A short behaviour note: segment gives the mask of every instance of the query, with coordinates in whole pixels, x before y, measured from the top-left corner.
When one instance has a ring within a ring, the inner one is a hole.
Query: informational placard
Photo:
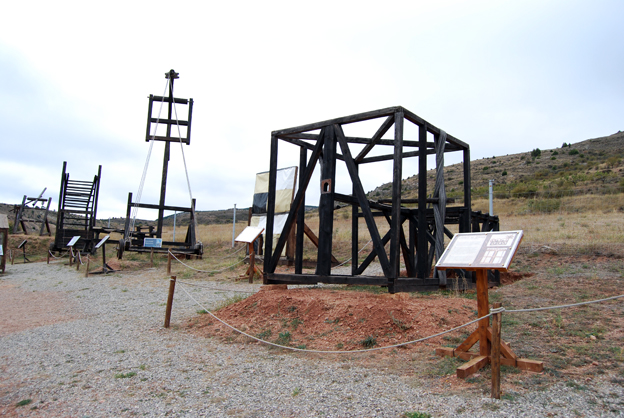
[[[248,226],[243,230],[235,240],[237,242],[251,243],[255,241],[264,231],[263,227]]]
[[[144,238],[144,242],[143,246],[147,248],[162,248],[162,238]]]
[[[452,268],[475,269],[491,269],[504,270],[508,269],[522,239],[523,235],[523,231],[519,230],[517,231],[496,231],[477,233],[464,233],[456,234],[451,241],[445,251],[436,265],[438,269]]]
[[[110,235],[106,235],[108,236],[103,237],[94,248],[97,249],[101,247],[110,237]]]
[[[3,256],[4,255],[3,251],[3,247],[0,243],[0,256]]]
[[[69,242],[67,245],[69,247],[73,247],[76,243],[81,237],[79,236],[74,236]]]

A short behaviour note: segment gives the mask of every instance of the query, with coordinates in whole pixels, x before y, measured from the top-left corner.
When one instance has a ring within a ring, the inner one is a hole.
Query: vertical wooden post
[[[483,317],[489,313],[488,289],[487,270],[482,268],[476,270],[477,280],[477,297],[478,317]],[[480,355],[486,357],[490,355],[490,343],[487,337],[487,329],[489,325],[489,318],[484,318],[478,322]]]
[[[492,383],[491,392],[491,398],[500,399],[500,362],[501,320],[501,312],[493,314],[492,319],[492,339],[491,362]],[[493,304],[493,308],[500,308],[502,303],[497,302]]]
[[[72,267],[73,265],[73,258],[74,256],[72,247],[70,247],[69,262],[69,266]]]
[[[85,272],[85,278],[89,277],[90,259],[89,254],[87,254],[87,260]]]
[[[172,256],[170,251],[168,251],[167,269],[167,274],[170,275],[171,273],[171,266]]]
[[[49,264],[50,260],[50,251],[48,251],[47,256],[47,264]]]
[[[154,265],[153,260],[154,251],[154,248],[152,247],[150,251],[150,259],[151,267],[155,266]]]
[[[76,261],[76,270],[79,271],[80,263],[81,263],[80,254],[81,253],[77,252],[77,257],[75,261]]]
[[[176,278],[176,276],[171,276],[169,290],[168,298],[166,308],[166,313],[164,325],[165,328],[169,328],[170,324],[170,320],[172,308],[173,299],[175,290]]]
[[[249,246],[249,257],[250,261],[249,274],[249,283],[253,283],[253,281],[255,273],[255,254],[253,244],[253,242],[248,244]]]

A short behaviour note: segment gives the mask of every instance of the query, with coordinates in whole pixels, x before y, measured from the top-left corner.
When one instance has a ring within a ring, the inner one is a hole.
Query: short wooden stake
[[[73,265],[73,260],[74,256],[73,249],[70,248],[69,261],[69,266],[72,267]]]
[[[81,253],[77,252],[77,256],[75,262],[76,260],[76,270],[79,271],[80,265],[81,263],[80,254]]]
[[[88,254],[87,255],[87,262],[85,272],[85,276],[83,277],[89,277],[90,260],[90,258]]]
[[[500,399],[501,392],[500,389],[500,367],[501,361],[500,357],[501,353],[501,313],[500,312],[492,314],[492,330],[491,363],[492,382],[491,393],[491,398]],[[493,308],[496,309],[502,307],[500,302],[493,303]]]
[[[50,262],[50,253],[48,250],[47,259],[47,264],[51,263]]]
[[[150,257],[151,267],[155,266],[154,265],[153,260],[154,251],[154,248],[151,248],[150,253]]]
[[[171,252],[168,252],[167,269],[167,274],[170,275],[171,273],[171,267],[172,257]]]
[[[166,313],[164,325],[165,328],[169,328],[170,324],[170,320],[172,308],[173,299],[174,295],[176,279],[176,276],[171,276],[169,290],[168,298],[166,308]]]

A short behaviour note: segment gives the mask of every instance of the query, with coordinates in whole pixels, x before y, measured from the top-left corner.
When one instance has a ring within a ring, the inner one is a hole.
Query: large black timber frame
[[[195,208],[196,200],[192,198],[190,207],[170,206],[165,204],[170,148],[172,142],[190,145],[193,99],[175,98],[173,94],[174,80],[179,78],[179,74],[172,69],[164,74],[168,81],[168,97],[149,95],[146,134],[145,141],[161,141],[165,143],[159,204],[149,204],[132,201],[133,195],[130,191],[128,197],[127,212],[124,230],[124,239],[119,244],[117,257],[121,260],[124,251],[143,252],[166,252],[171,250],[176,253],[202,255],[204,250],[202,244],[197,242]],[[162,238],[164,217],[165,210],[189,213],[190,221],[184,242],[162,241],[162,248],[150,248],[144,247],[144,238]],[[158,210],[158,214],[156,230],[149,226],[146,232],[144,227],[138,226],[132,231],[131,220],[132,208],[141,208]],[[167,104],[167,118],[153,117],[154,102]],[[187,120],[177,119],[177,113],[174,113],[174,104],[187,105],[188,109]],[[159,125],[165,125],[166,131],[165,136],[158,136],[151,133],[154,126],[154,133]],[[181,127],[186,127],[186,136],[181,132],[177,135],[172,136],[172,127],[177,131]]]
[[[98,166],[98,173],[94,177],[93,181],[72,180],[67,172],[67,162],[63,162],[63,166],[59,196],[59,206],[57,217],[55,240],[50,246],[50,250],[59,252],[68,251],[67,243],[75,236],[81,236],[73,248],[84,252],[93,252],[95,243],[100,233],[96,229],[97,209],[102,166]]]
[[[453,237],[445,225],[458,224],[460,233],[481,230],[498,230],[498,218],[487,214],[473,213],[471,207],[470,150],[468,144],[446,133],[403,107],[397,106],[272,132],[270,162],[268,204],[264,267],[264,284],[350,284],[387,286],[390,293],[434,289],[446,286],[446,275],[436,272],[429,278],[437,251],[435,242],[444,241],[444,235]],[[300,177],[299,186],[281,236],[274,249],[268,244],[273,242],[273,222],[276,193],[276,176],[278,156],[278,144],[280,140],[300,147]],[[314,168],[321,162],[321,195],[319,203],[319,241],[316,274],[303,274],[303,235],[305,196]],[[336,275],[331,273],[331,260],[333,220],[336,201],[352,206],[352,275]],[[368,200],[358,174],[359,165],[393,160],[392,197],[390,202]],[[446,207],[446,197],[443,186],[443,156],[445,152],[461,152],[463,156],[463,206]],[[402,160],[418,156],[418,198],[414,200],[401,199]],[[275,274],[279,258],[291,229],[296,226],[295,274]],[[371,138],[345,136],[342,125],[381,119],[380,126]],[[374,248],[360,265],[358,258],[358,220],[364,217]],[[436,194],[428,198],[427,183],[427,157],[430,153],[436,155],[436,170],[441,173],[442,181],[441,193],[436,182]],[[336,174],[336,160],[344,161],[352,183],[352,195],[335,193]],[[404,121],[418,126],[418,140],[404,140]],[[361,275],[376,257],[383,271],[383,276],[367,276]],[[382,237],[374,218],[379,216],[385,217],[391,229]],[[392,153],[368,157],[372,148],[380,146],[392,147]],[[401,254],[407,270],[407,278],[399,277]],[[348,144],[365,144],[355,157]],[[394,126],[394,140],[381,138]],[[403,226],[407,221],[409,236],[405,236]],[[434,142],[427,140],[427,134],[433,134]],[[435,210],[427,205],[438,205],[442,210]],[[408,208],[402,204],[415,204],[417,208]],[[384,249],[389,241],[389,253]],[[469,279],[470,272],[464,272]]]

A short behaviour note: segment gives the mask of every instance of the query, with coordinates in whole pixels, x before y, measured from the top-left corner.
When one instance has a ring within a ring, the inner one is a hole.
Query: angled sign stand
[[[253,243],[264,231],[266,229],[260,227],[247,226],[241,233],[237,238],[236,236],[235,242],[242,242],[248,244],[250,265],[245,275],[240,277],[240,279],[248,278],[249,283],[253,283],[253,278],[256,272],[262,277],[262,272],[255,264],[255,254],[254,250]]]
[[[523,231],[514,231],[467,233],[460,233],[455,235],[440,258],[436,266],[437,270],[454,269],[461,269],[476,272],[477,282],[477,295],[478,317],[486,316],[489,312],[487,270],[507,271],[523,237]],[[443,356],[459,357],[470,361],[457,369],[457,377],[465,378],[476,372],[487,364],[492,362],[493,356],[492,344],[493,334],[489,317],[480,321],[476,330],[462,343],[454,349],[444,347],[436,349],[436,354]],[[506,343],[500,340],[500,364],[516,367],[525,370],[539,372],[543,371],[543,362],[518,358]],[[479,353],[468,351],[479,341]]]

